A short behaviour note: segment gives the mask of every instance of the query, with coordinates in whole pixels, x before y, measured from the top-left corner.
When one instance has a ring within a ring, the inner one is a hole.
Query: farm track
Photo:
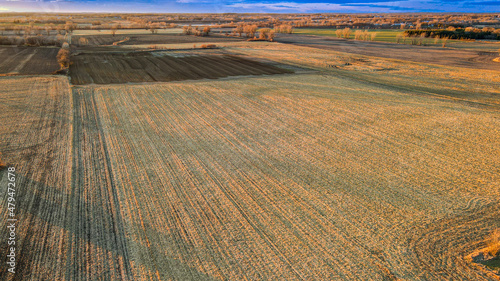
[[[65,225],[75,233],[68,242],[71,251],[67,256],[67,264],[71,265],[66,268],[66,278],[72,280],[82,280],[87,278],[105,280],[128,280],[132,278],[129,259],[128,246],[124,236],[124,227],[120,212],[116,189],[111,173],[107,145],[103,138],[102,126],[100,124],[100,117],[95,105],[93,93],[83,94],[77,90],[73,90],[74,113],[73,148],[72,189],[69,195],[69,208]],[[88,259],[89,253],[93,253],[93,258]]]

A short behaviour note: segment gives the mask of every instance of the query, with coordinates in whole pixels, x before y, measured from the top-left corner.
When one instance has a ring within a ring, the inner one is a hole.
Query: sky
[[[154,13],[322,13],[376,13],[429,12],[500,13],[500,1],[470,0],[461,1],[449,0],[403,0],[399,1],[389,0],[0,0],[0,12],[121,12]]]

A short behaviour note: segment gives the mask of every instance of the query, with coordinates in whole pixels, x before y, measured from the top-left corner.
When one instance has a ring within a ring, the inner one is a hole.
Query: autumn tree
[[[342,30],[342,34],[345,39],[349,39],[351,34],[351,30],[350,28],[346,28]]]
[[[241,37],[244,32],[243,25],[239,24],[241,25],[237,25],[237,27],[233,29],[233,33],[238,34],[239,37]]]
[[[82,46],[88,45],[88,39],[84,37],[80,37],[78,41],[78,43],[81,47]]]
[[[269,28],[262,28],[264,29],[260,29],[259,32],[259,39],[265,40],[267,36],[267,35],[270,30]]]
[[[356,30],[354,34],[355,40],[360,40],[362,38],[363,34],[364,33],[360,30]]]
[[[203,32],[205,36],[208,36],[211,30],[212,29],[208,26],[206,26],[205,28],[204,26]]]
[[[273,41],[275,36],[275,32],[274,30],[270,30],[268,34],[268,39],[269,41]]]
[[[191,26],[191,25],[187,26],[183,26],[183,33],[186,35],[190,35],[192,34],[192,30],[193,30]]]
[[[343,33],[341,29],[337,29],[335,32],[335,33],[337,37],[337,38],[341,38]]]
[[[243,29],[243,30],[247,37],[252,38],[254,37],[258,27],[257,25],[245,25]]]
[[[117,25],[113,25],[111,28],[111,33],[113,37],[114,37],[116,33],[118,28]]]
[[[61,69],[66,69],[69,67],[70,61],[70,51],[69,44],[64,42],[56,57]]]

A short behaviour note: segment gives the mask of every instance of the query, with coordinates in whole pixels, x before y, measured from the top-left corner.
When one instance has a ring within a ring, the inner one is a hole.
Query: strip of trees
[[[209,36],[211,31],[211,28],[208,26],[203,27],[203,29],[201,29],[198,27],[194,27],[194,28],[190,25],[188,26],[184,26],[183,29],[183,34],[186,35],[205,36]]]
[[[421,34],[425,34],[425,37],[433,37],[455,39],[481,39],[500,40],[500,29],[486,28],[480,29],[469,27],[471,28],[459,29],[452,28],[446,29],[440,29],[418,30],[409,30],[405,31],[405,34],[410,37],[420,36]]]

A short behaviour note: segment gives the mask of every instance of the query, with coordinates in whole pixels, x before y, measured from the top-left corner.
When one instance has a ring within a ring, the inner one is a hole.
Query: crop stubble
[[[21,262],[19,277],[38,279],[172,279],[176,280],[249,279],[333,280],[340,279],[487,280],[492,277],[471,267],[462,257],[482,246],[484,236],[498,226],[499,138],[499,111],[493,93],[485,99],[473,98],[491,106],[478,107],[439,96],[451,86],[437,85],[431,89],[436,95],[417,95],[411,90],[404,91],[382,79],[377,84],[336,75],[342,72],[189,83],[74,87],[70,96],[67,81],[61,78],[2,79],[2,85],[8,85],[1,94],[7,101],[1,119],[20,109],[30,114],[2,125],[2,153],[18,165],[26,188],[20,199],[21,222],[28,230],[19,234],[23,247],[19,257],[30,262]],[[468,81],[458,82],[454,87],[463,88]],[[48,167],[41,164],[45,159],[53,159]],[[25,126],[14,134],[15,125]],[[16,147],[33,143],[29,148]]]
[[[251,80],[170,85],[77,88],[84,95],[93,95],[101,120],[124,219],[129,227],[126,240],[134,244],[130,252],[140,269],[140,276],[195,280],[202,277],[220,279],[328,279],[411,278],[432,279],[453,278],[457,279],[488,278],[483,273],[471,269],[460,257],[480,243],[482,237],[497,223],[494,214],[498,213],[498,162],[494,156],[498,154],[498,140],[490,134],[497,131],[497,111],[483,111],[430,98],[408,95],[364,85],[351,86],[339,78],[304,75],[299,78],[260,78]],[[421,229],[422,224],[435,229],[445,228],[447,235]],[[265,85],[280,84],[279,90]]]

